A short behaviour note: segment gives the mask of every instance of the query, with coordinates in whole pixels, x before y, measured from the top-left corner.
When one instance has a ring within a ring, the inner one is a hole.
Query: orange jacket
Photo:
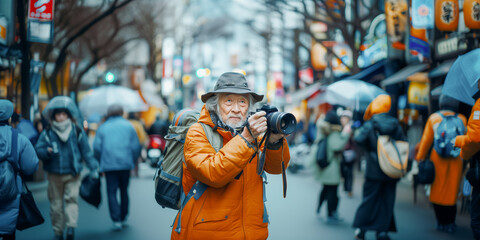
[[[455,146],[462,148],[460,156],[464,159],[468,160],[476,153],[480,150],[480,98],[475,103],[472,109],[469,120],[468,119],[467,131],[466,135],[461,136],[457,136],[456,139]]]
[[[455,205],[462,174],[462,160],[460,156],[456,158],[441,158],[433,147],[429,159],[434,163],[435,169],[435,179],[431,186],[430,201],[433,203],[441,205],[450,206]],[[419,145],[418,151],[415,159],[418,161],[424,160],[433,144],[434,138],[434,126],[442,121],[442,117],[438,113],[434,113],[429,118],[424,129],[423,135]],[[446,116],[454,115],[455,113],[451,111],[441,111],[442,114]],[[466,119],[464,115],[458,114],[459,118],[463,121],[464,125],[466,124]]]
[[[371,119],[373,115],[379,114],[381,113],[385,113],[389,111],[391,107],[391,98],[390,96],[385,94],[381,94],[376,97],[368,106],[365,112],[364,116],[364,120],[367,121]]]
[[[190,240],[199,239],[268,239],[268,223],[263,221],[264,208],[263,191],[263,178],[256,173],[258,155],[249,163],[250,158],[254,153],[254,149],[250,148],[241,136],[232,136],[231,132],[218,128],[218,132],[223,138],[223,148],[218,152],[210,145],[201,125],[197,122],[189,129],[184,146],[185,163],[183,167],[183,188],[186,195],[197,180],[209,186],[197,201],[192,197],[184,207],[181,218],[181,230],[179,234],[174,230],[177,225],[178,213],[172,232],[171,239],[186,239]],[[288,164],[290,156],[287,140],[283,139],[283,146],[276,150],[268,149],[264,168],[267,173],[278,174],[282,173],[281,161],[285,161],[285,168]],[[200,116],[199,121],[214,127],[213,123],[204,105]],[[238,180],[234,178],[242,172]]]

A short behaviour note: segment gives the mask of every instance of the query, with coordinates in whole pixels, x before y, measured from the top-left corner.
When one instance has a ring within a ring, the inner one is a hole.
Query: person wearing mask
[[[419,145],[417,154],[415,158],[417,161],[421,161],[428,157],[433,163],[435,167],[435,179],[431,185],[429,198],[434,210],[437,221],[437,230],[452,233],[456,231],[455,218],[457,209],[456,204],[460,183],[462,176],[463,162],[460,156],[456,157],[442,157],[433,146],[435,133],[438,126],[445,116],[449,116],[456,115],[459,107],[459,101],[445,95],[441,95],[439,99],[440,111],[432,114],[428,119]],[[458,114],[459,122],[466,126],[466,121],[465,116]]]
[[[48,185],[47,193],[50,204],[50,212],[52,227],[55,235],[54,239],[58,240],[63,238],[65,225],[66,227],[66,240],[73,240],[75,228],[77,228],[79,212],[78,202],[79,190],[81,182],[81,173],[83,168],[82,159],[86,162],[92,176],[98,177],[98,161],[94,158],[89,144],[87,135],[72,116],[72,110],[59,105],[58,107],[51,107],[48,111],[44,110],[44,115],[50,122],[49,126],[42,131],[35,147],[38,157],[42,160],[44,169],[47,173]]]
[[[402,130],[396,118],[387,114],[391,106],[391,99],[389,95],[379,95],[370,103],[364,115],[365,123],[355,132],[354,141],[359,145],[365,148],[367,159],[365,175],[365,181],[363,187],[363,192],[362,201],[356,212],[353,223],[353,227],[356,228],[355,235],[355,239],[365,239],[365,235],[366,231],[375,231],[377,240],[389,240],[388,232],[397,232],[394,214],[394,208],[398,179],[391,178],[382,171],[378,162],[377,147],[377,135],[388,135],[396,140],[406,140]]]
[[[330,110],[326,115],[324,120],[319,125],[321,134],[320,135],[316,142],[318,143],[321,139],[326,138],[327,140],[327,159],[329,163],[328,166],[321,170],[315,163],[315,176],[318,181],[322,183],[323,187],[319,195],[319,199],[316,211],[319,215],[323,201],[327,200],[328,208],[327,223],[336,223],[343,220],[338,216],[337,209],[339,201],[338,192],[338,186],[341,181],[341,171],[340,166],[342,159],[343,150],[345,146],[350,138],[351,130],[350,126],[346,125],[342,130],[340,119],[335,110]],[[313,154],[313,158],[316,158],[316,154],[318,148],[316,144],[312,150]],[[316,163],[316,159],[311,160]]]
[[[0,238],[4,240],[14,240],[16,235],[16,227],[19,210],[20,195],[22,191],[22,179],[20,175],[31,175],[37,170],[39,161],[31,142],[26,137],[21,134],[17,134],[16,152],[12,152],[12,128],[10,125],[11,119],[14,109],[13,103],[5,99],[0,99],[0,147],[0,159],[8,158],[3,161],[9,161],[17,167],[19,172],[15,179],[18,192],[12,200],[0,203]],[[16,157],[13,156],[14,153]]]
[[[110,215],[113,222],[113,231],[119,231],[126,226],[126,218],[129,212],[129,204],[128,187],[130,179],[130,171],[135,168],[135,163],[140,155],[141,147],[136,131],[130,122],[123,118],[123,106],[115,104],[109,107],[107,111],[107,119],[98,129],[93,144],[95,157],[100,160],[100,171],[105,173],[107,190],[108,203]],[[120,192],[120,201],[118,200],[117,195],[118,189]]]
[[[470,214],[471,218],[471,228],[475,239],[480,240],[480,161],[480,96],[480,81],[478,81],[478,86],[479,91],[473,96],[475,103],[472,109],[468,122],[466,135],[457,136],[455,142],[455,146],[461,148],[460,154],[461,158],[470,162],[470,167],[466,175],[467,179],[473,188],[472,193],[471,206],[471,210]]]
[[[194,240],[199,239],[268,239],[268,216],[265,203],[265,190],[266,172],[273,174],[279,174],[285,171],[290,159],[289,148],[284,135],[271,133],[268,139],[259,146],[263,134],[267,132],[267,126],[266,111],[260,111],[250,115],[255,103],[261,101],[264,97],[249,89],[245,76],[240,73],[228,72],[221,75],[216,82],[214,90],[203,95],[201,99],[205,104],[202,109],[198,122],[192,125],[187,134],[184,145],[184,158],[182,183],[184,193],[188,194],[193,185],[198,181],[208,186],[198,199],[193,197],[187,202],[182,211],[175,219],[173,226],[177,226],[179,218],[181,229],[174,227],[171,234],[171,240],[184,239]],[[217,153],[207,137],[200,122],[217,131],[223,140],[223,146]],[[263,164],[259,157],[261,151],[265,153],[265,158]]]

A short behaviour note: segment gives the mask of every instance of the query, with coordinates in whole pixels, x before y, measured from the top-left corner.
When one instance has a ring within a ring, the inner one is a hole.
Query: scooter
[[[149,163],[151,167],[156,168],[158,163],[163,157],[166,142],[164,138],[160,135],[149,135],[150,140],[147,149],[147,160]]]

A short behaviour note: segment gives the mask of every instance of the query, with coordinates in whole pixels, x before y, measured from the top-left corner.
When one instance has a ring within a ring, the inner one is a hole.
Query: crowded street
[[[97,239],[134,240],[317,240],[447,240],[480,239],[480,0],[83,0],[0,0],[0,240],[92,240]]]
[[[355,210],[360,202],[363,177],[358,171],[355,179],[354,194],[352,198],[347,197],[345,193],[341,195],[339,211],[345,222],[337,224],[325,224],[326,215],[323,211],[319,217],[314,213],[320,185],[313,180],[310,171],[304,170],[297,173],[287,175],[288,181],[287,199],[281,197],[282,185],[280,175],[268,175],[267,207],[271,218],[269,228],[269,239],[278,240],[285,240],[300,239],[304,240],[327,239],[336,240],[353,239],[354,230],[351,226]],[[108,206],[104,199],[98,210],[80,199],[79,227],[77,231],[77,239],[81,240],[102,239],[128,240],[139,239],[165,240],[170,239],[171,227],[176,211],[160,207],[154,200],[154,184],[153,180],[154,170],[146,164],[142,164],[138,178],[132,178],[130,189],[131,203],[128,227],[120,232],[111,231],[111,225],[108,215]],[[398,185],[395,211],[399,232],[392,235],[392,239],[424,240],[428,239],[449,240],[472,239],[469,223],[469,217],[468,213],[457,214],[458,231],[454,234],[446,234],[435,230],[434,215],[422,190],[418,189],[418,201],[414,205],[411,183],[404,181]],[[39,183],[32,186],[38,205],[45,217],[46,223],[33,228],[18,232],[17,237],[21,240],[44,240],[51,239],[52,232],[49,226],[49,205],[46,195],[46,183]],[[105,185],[103,181],[102,193],[105,197]],[[365,239],[374,239],[374,234],[372,233]]]

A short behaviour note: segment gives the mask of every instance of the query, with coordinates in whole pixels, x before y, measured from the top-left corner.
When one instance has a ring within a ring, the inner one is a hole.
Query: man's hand
[[[274,144],[277,143],[281,139],[289,135],[281,134],[275,134],[271,133],[269,138],[269,142],[270,144]]]
[[[253,137],[250,133],[247,128],[248,127],[244,127],[244,130],[242,131],[242,135],[247,141],[252,142],[259,136],[267,131],[267,120],[265,116],[267,112],[261,111],[260,111],[249,117],[247,121],[250,127],[251,132],[253,135]]]

